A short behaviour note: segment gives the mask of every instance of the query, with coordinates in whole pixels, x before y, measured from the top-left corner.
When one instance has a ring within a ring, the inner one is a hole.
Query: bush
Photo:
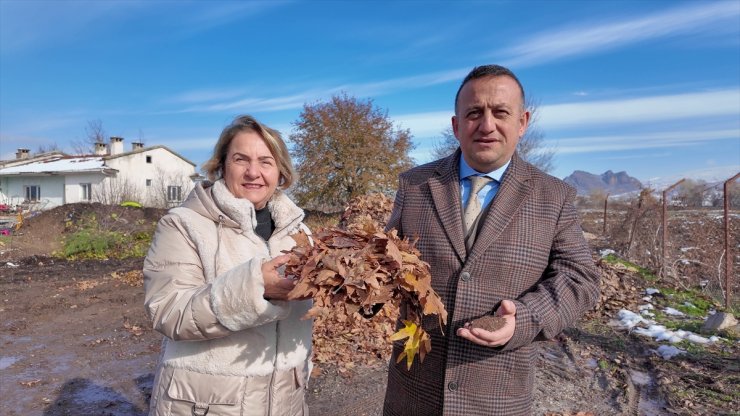
[[[132,233],[111,229],[107,226],[103,226],[97,221],[96,215],[87,215],[76,227],[70,220],[66,227],[75,229],[69,235],[64,238],[61,256],[68,259],[96,259],[141,257],[145,256],[152,240],[153,229],[136,231]],[[110,214],[113,219],[118,217],[114,214]]]

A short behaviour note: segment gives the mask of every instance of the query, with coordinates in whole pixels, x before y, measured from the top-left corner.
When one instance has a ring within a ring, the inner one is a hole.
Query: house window
[[[146,186],[148,187],[152,185],[152,180],[150,179],[146,179]]]
[[[148,164],[152,163],[152,157],[151,155],[147,155],[146,158],[146,163],[150,163]]]
[[[39,201],[40,199],[40,186],[38,185],[27,185],[29,186],[24,186],[25,200],[30,202]]]
[[[82,183],[80,184],[81,192],[81,200],[84,201],[91,201],[92,199],[92,191],[91,184],[89,183]]]
[[[168,186],[167,191],[167,201],[170,202],[178,202],[182,201],[181,194],[181,187],[179,186]]]

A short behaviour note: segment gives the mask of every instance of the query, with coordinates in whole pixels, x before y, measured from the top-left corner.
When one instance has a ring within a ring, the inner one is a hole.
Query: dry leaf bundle
[[[358,312],[370,314],[374,305],[391,303],[397,306],[403,302],[408,310],[404,327],[389,338],[393,341],[407,339],[404,351],[399,357],[399,362],[405,357],[409,370],[417,352],[421,362],[431,349],[430,337],[421,326],[421,316],[434,314],[438,316],[440,328],[446,324],[447,314],[443,303],[431,286],[431,277],[429,265],[420,259],[420,253],[408,239],[400,239],[394,230],[388,233],[383,232],[374,221],[367,221],[363,227],[352,227],[351,231],[334,228],[322,230],[312,236],[313,245],[305,233],[300,233],[293,236],[297,244],[289,253],[292,257],[286,265],[286,275],[293,276],[299,280],[289,296],[296,297],[312,296],[314,303],[306,317],[321,317],[338,308],[348,315]]]
[[[392,211],[393,205],[393,200],[389,197],[380,193],[373,193],[371,194],[358,196],[350,200],[342,215],[338,226],[343,229],[347,229],[356,224],[364,225],[367,221],[368,217],[382,228],[384,227],[388,220]]]

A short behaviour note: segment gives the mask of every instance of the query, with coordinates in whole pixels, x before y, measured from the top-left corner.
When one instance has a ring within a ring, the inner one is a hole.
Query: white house
[[[179,204],[192,188],[195,182],[203,178],[195,172],[195,164],[164,146],[145,147],[140,143],[132,143],[131,151],[123,152],[123,138],[111,136],[110,143],[96,143],[95,154],[71,156],[57,151],[30,157],[27,149],[19,149],[14,160],[0,162],[0,203],[13,207],[19,206],[24,209],[47,209],[68,203],[87,202],[99,202],[109,204],[118,204],[125,201],[134,201],[146,206],[170,207]]]

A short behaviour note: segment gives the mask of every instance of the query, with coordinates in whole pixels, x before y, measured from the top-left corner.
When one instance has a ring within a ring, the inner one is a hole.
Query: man
[[[449,314],[447,327],[439,328],[436,316],[425,317],[423,324],[430,334],[432,349],[422,364],[415,362],[409,371],[394,362],[403,348],[400,342],[395,345],[389,369],[384,415],[530,415],[536,353],[534,341],[551,339],[596,304],[598,297],[599,275],[582,232],[574,203],[575,190],[560,180],[547,175],[521,159],[515,152],[518,141],[526,132],[530,114],[524,106],[524,91],[517,77],[505,67],[489,65],[474,68],[463,81],[457,93],[452,128],[461,146],[453,155],[410,170],[400,175],[399,187],[387,229],[396,228],[401,236],[419,239],[417,244],[423,259],[431,264],[433,287],[441,297]],[[490,331],[469,326],[473,319],[495,313],[506,321],[501,329]]]

